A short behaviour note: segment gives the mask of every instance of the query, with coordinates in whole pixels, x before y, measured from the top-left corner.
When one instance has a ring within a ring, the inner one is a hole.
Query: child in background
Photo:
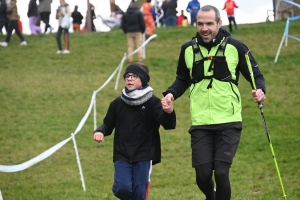
[[[106,115],[104,119],[104,123],[94,131],[94,140],[98,142],[104,142],[104,137],[111,135],[115,128],[113,155],[114,169],[114,182],[112,188],[114,195],[118,198],[123,200],[127,199],[134,200],[148,199],[148,193],[150,185],[150,176],[153,165],[161,162],[161,147],[159,129],[161,124],[166,130],[175,128],[176,124],[176,117],[173,105],[163,106],[167,104],[152,94],[153,90],[148,83],[150,79],[148,67],[142,63],[132,63],[127,67],[123,76],[126,84],[121,95],[111,102]]]

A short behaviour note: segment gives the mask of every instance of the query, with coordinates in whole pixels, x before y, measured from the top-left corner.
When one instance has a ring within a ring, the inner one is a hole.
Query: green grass
[[[8,47],[0,49],[0,165],[15,165],[28,161],[68,137],[74,132],[87,110],[93,93],[106,81],[119,64],[126,50],[126,37],[120,29],[105,33],[74,33],[70,35],[71,47],[71,55],[56,55],[57,48],[54,34],[33,36],[25,36],[28,43],[27,47],[19,47],[20,40],[14,35]],[[282,48],[278,62],[273,63],[285,26],[285,22],[239,25],[239,30],[234,32],[233,37],[240,39],[250,48],[265,77],[267,86],[267,99],[263,108],[288,200],[296,200],[300,198],[299,166],[300,154],[299,146],[300,98],[299,80],[300,68],[300,50],[298,41],[290,39],[287,47]],[[73,200],[116,199],[111,192],[113,177],[112,148],[113,136],[105,138],[105,142],[101,145],[93,141],[93,113],[92,113],[76,137],[87,191],[83,193],[72,140],[47,159],[21,172],[9,173],[0,173],[0,187],[4,200],[30,200],[53,199]],[[231,171],[232,200],[272,200],[283,199],[281,189],[259,110],[251,97],[251,86],[241,76],[240,87],[243,104],[243,131],[241,141]],[[175,130],[167,131],[161,129],[162,147],[162,163],[153,167],[149,198],[153,200],[196,199],[204,199],[204,195],[198,189],[195,183],[195,177],[191,162],[190,138],[187,132],[190,126],[189,103],[188,95],[186,94],[174,102],[177,115],[177,126]],[[177,61],[181,45],[195,36],[196,28],[161,28],[156,30],[157,37],[147,45],[146,65],[150,68],[151,79],[150,84],[154,89],[155,96],[162,97],[162,92],[174,81]],[[123,81],[119,82],[118,91],[114,90],[115,78],[97,94],[97,116],[98,126],[102,121],[110,101],[117,97],[124,86]],[[300,22],[291,22],[289,34],[300,37]]]

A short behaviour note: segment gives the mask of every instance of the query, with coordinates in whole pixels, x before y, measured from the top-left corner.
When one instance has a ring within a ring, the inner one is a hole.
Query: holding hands
[[[174,109],[173,108],[173,104],[174,98],[172,94],[170,93],[166,95],[161,101],[163,110],[167,113],[172,113]]]

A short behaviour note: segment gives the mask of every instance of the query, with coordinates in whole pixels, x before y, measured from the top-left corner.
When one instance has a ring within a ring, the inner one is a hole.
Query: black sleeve
[[[235,43],[238,43],[234,46],[237,48],[239,55],[239,59],[238,68],[241,73],[245,78],[251,85],[252,88],[254,88],[252,82],[246,59],[245,55],[248,54],[248,56],[249,56],[252,69],[255,82],[256,86],[257,89],[261,89],[266,95],[266,90],[265,81],[263,76],[258,66],[258,65],[250,51],[246,45],[238,41],[235,41]]]
[[[175,111],[174,109],[172,113],[167,113],[163,110],[160,99],[159,99],[156,97],[155,96],[154,107],[156,120],[162,125],[165,130],[175,129],[176,125],[176,116]]]
[[[124,33],[126,34],[127,33],[126,22],[127,24],[126,17],[127,17],[126,13],[125,13],[122,18],[121,23],[121,27]]]
[[[139,16],[140,25],[142,33],[144,33],[146,28],[145,23],[143,16],[143,15],[140,11]]]
[[[111,135],[114,128],[115,128],[116,114],[116,101],[112,101],[114,102],[111,102],[105,117],[103,121],[103,124],[97,128],[94,132],[102,132],[104,135],[105,136]]]
[[[176,76],[176,78],[172,85],[164,92],[163,93],[164,96],[168,94],[168,93],[172,93],[175,100],[176,99],[178,98],[189,88],[190,84],[189,82],[191,78],[190,77],[190,73],[186,65],[185,60],[185,49],[189,46],[187,42],[186,44],[182,45],[178,61]]]

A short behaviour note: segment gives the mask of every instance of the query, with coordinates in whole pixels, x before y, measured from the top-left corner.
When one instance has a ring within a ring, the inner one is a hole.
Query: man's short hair
[[[206,5],[202,7],[201,6],[200,11],[202,11],[207,12],[211,10],[213,10],[215,13],[215,17],[217,24],[220,20],[221,19],[219,10],[215,7],[211,5]]]

